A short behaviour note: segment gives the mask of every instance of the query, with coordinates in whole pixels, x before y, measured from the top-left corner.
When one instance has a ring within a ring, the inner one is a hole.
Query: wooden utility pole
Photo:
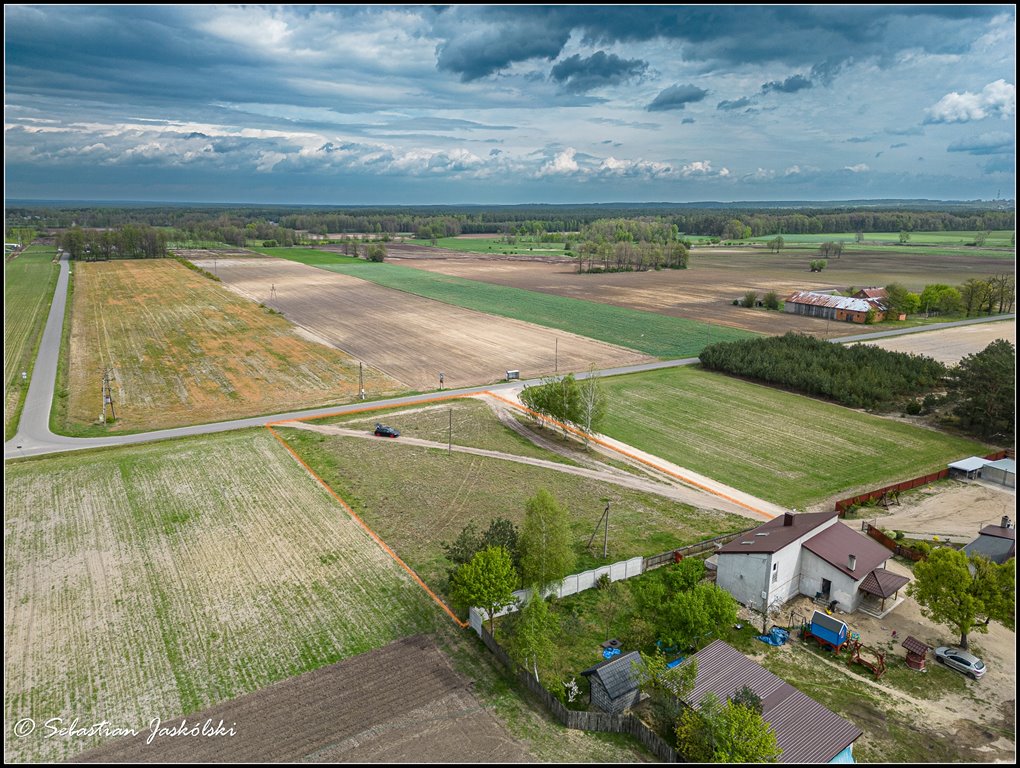
[[[590,538],[586,548],[590,549],[592,543],[598,532],[599,528],[603,527],[604,520],[604,535],[603,558],[607,558],[608,548],[608,529],[610,506],[610,502],[607,501],[606,506]]]
[[[110,412],[110,418],[114,420],[116,419],[114,404],[112,396],[112,392],[111,381],[113,377],[112,369],[108,368],[104,368],[102,386],[102,420],[104,424],[107,421],[106,416],[107,406],[109,406]]]

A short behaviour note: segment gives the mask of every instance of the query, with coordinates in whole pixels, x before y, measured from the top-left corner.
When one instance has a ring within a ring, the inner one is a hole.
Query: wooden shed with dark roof
[[[684,700],[689,706],[698,706],[706,693],[712,692],[723,702],[731,698],[746,685],[761,699],[763,719],[775,734],[778,745],[782,751],[778,761],[782,763],[815,763],[852,762],[852,746],[862,733],[861,729],[779,678],[723,641],[717,640],[689,658],[683,663],[697,662],[697,672],[693,690]]]
[[[590,703],[607,713],[617,714],[639,703],[641,693],[638,686],[639,674],[638,669],[643,668],[643,662],[640,655],[636,650],[601,663],[582,672],[582,675],[589,678],[590,690]]]

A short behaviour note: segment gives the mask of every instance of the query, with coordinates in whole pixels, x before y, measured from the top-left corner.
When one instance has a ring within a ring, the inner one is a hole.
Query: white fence
[[[555,594],[560,598],[593,588],[601,575],[607,575],[612,582],[639,576],[643,571],[643,558],[639,556],[566,577],[557,587],[549,590],[547,594]],[[494,615],[498,617],[514,612],[526,603],[530,595],[531,589],[514,591],[515,602]],[[483,621],[489,618],[488,612],[481,608],[471,607],[469,611],[469,621],[473,629],[480,635]]]

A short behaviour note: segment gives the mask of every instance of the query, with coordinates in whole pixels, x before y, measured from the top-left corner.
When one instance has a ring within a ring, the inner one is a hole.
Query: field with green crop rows
[[[365,263],[361,258],[346,256],[333,252],[301,247],[278,247],[274,248],[254,247],[249,247],[248,250],[270,256],[286,259],[313,266]]]
[[[909,232],[908,245],[933,245],[960,246],[975,242],[976,238],[983,233],[972,231],[944,231],[942,232]],[[786,244],[797,244],[804,243],[817,244],[829,241],[843,241],[847,243],[855,243],[857,235],[853,232],[844,233],[810,234],[782,234]],[[900,233],[896,232],[876,233],[867,231],[863,236],[862,245],[869,246],[881,243],[899,245]],[[983,246],[990,247],[1012,247],[1013,231],[1001,230],[989,232]],[[750,238],[743,242],[767,242],[775,238],[775,234]]]
[[[568,254],[562,238],[557,242],[540,242],[534,239],[522,237],[515,238],[515,243],[508,243],[500,235],[490,237],[457,237],[441,238],[436,241],[434,247],[463,252],[491,254],[547,256],[563,256]],[[433,246],[432,239],[408,239],[407,243],[420,246]]]
[[[332,261],[326,259],[319,267],[453,305],[562,330],[635,350],[661,358],[679,358],[695,356],[709,343],[747,338],[753,334],[738,329],[709,325],[701,322],[605,304],[448,276],[393,264],[364,262],[347,264],[348,258],[334,255]]]
[[[416,633],[425,632],[450,621],[409,577],[292,458],[267,430],[247,430],[220,435],[44,458],[5,466],[5,720],[11,724],[29,716],[39,723],[55,717],[144,729],[151,718],[185,714]],[[44,739],[42,731],[19,740],[5,732],[5,759],[16,762],[62,760],[95,744],[97,739]]]
[[[526,500],[545,487],[569,509],[574,547],[580,556],[607,503],[611,502],[609,561],[640,555],[651,555],[728,532],[746,529],[754,522],[745,517],[705,511],[658,496],[546,468],[492,458],[406,444],[396,440],[369,441],[358,438],[324,434],[279,426],[276,431],[386,542],[434,588],[443,589],[448,567],[441,545],[453,541],[470,521],[482,532],[493,518],[504,516],[521,526]],[[455,414],[460,425],[453,435],[456,446],[470,412]],[[385,424],[403,424],[398,413],[385,417]],[[578,570],[595,564],[590,555],[581,561]],[[477,413],[472,417],[495,420],[495,416]],[[545,459],[556,460],[554,455],[546,452]]]
[[[810,398],[689,367],[602,379],[610,405],[602,432],[624,442],[763,499],[799,509],[834,496],[849,496],[854,489],[871,489],[944,468],[947,463],[967,456],[988,453],[989,449],[973,441],[866,414]]]
[[[48,316],[60,267],[52,261],[56,253],[55,247],[34,245],[29,247],[19,256],[4,265],[4,409],[5,441],[15,434],[40,339]],[[24,381],[21,375],[23,371],[29,375]]]

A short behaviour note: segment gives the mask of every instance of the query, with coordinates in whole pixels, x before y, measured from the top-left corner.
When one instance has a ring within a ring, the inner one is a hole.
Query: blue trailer
[[[839,619],[816,610],[813,614],[809,623],[802,628],[802,636],[806,639],[812,636],[821,646],[830,648],[834,653],[839,653],[849,639],[849,631],[847,625]]]

